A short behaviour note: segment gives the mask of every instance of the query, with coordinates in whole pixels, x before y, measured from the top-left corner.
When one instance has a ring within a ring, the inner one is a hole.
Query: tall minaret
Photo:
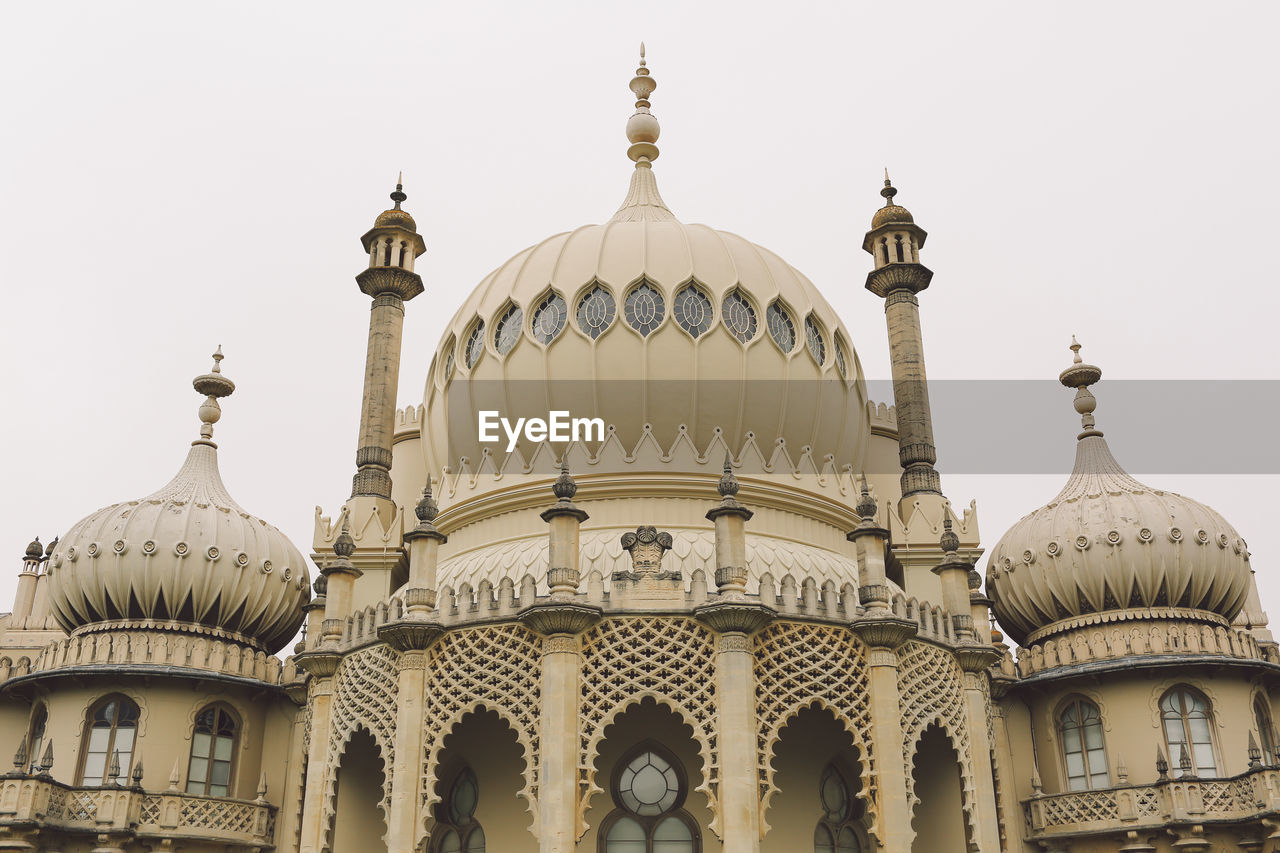
[[[366,496],[384,499],[390,504],[392,445],[405,302],[423,292],[423,281],[413,270],[416,257],[425,252],[425,242],[417,233],[415,220],[400,205],[407,198],[400,181],[390,196],[395,205],[378,216],[373,227],[361,239],[368,256],[368,267],[356,277],[360,289],[372,299],[358,447],[352,497]]]
[[[897,414],[902,495],[904,500],[918,494],[941,495],[939,475],[934,467],[936,460],[924,360],[917,294],[929,286],[933,273],[919,262],[919,252],[928,234],[915,223],[909,211],[893,202],[897,191],[891,184],[887,171],[881,193],[887,203],[873,216],[872,229],[864,238],[863,249],[873,255],[875,267],[866,280],[866,288],[885,300],[895,402]]]

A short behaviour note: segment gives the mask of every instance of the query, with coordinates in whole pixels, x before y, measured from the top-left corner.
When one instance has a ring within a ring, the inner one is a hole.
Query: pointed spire
[[[1262,751],[1259,747],[1252,730],[1248,730],[1247,751],[1249,762],[1249,768],[1254,769],[1261,766]]]
[[[27,751],[27,737],[24,733],[13,759],[15,770],[20,773],[25,772],[28,758]]]
[[[1123,785],[1128,783],[1128,769],[1122,756],[1117,752],[1117,777],[1120,784]]]
[[[577,485],[569,470],[567,449],[561,458],[559,474],[553,485],[553,492],[562,502],[568,502],[576,495]]]
[[[47,775],[54,763],[54,757],[53,740],[49,739],[46,746],[37,768],[42,775]]]
[[[640,48],[640,61],[629,87],[636,97],[635,105],[636,111],[628,121],[626,129],[628,140],[632,143],[628,150],[628,157],[640,166],[649,164],[658,157],[659,152],[656,145],[660,132],[660,127],[656,118],[650,113],[650,96],[656,88],[656,83],[646,65],[644,45],[642,41]]]
[[[1155,763],[1158,775],[1158,780],[1163,781],[1168,781],[1169,762],[1166,758],[1162,749],[1158,743],[1157,748],[1156,761]]]
[[[402,172],[400,172],[397,179],[397,183],[394,191],[390,195],[391,200],[393,200],[395,210],[400,210],[402,202],[407,200],[407,194],[403,193]]]
[[[256,794],[258,801],[265,801],[267,790],[267,781],[266,772],[262,771],[256,792]]]
[[[855,509],[864,524],[874,524],[878,513],[878,502],[869,493],[867,476],[864,472],[861,477],[861,485],[860,496]]]
[[[138,759],[135,763],[131,775],[132,781],[135,787],[140,787],[144,772],[143,767],[143,762],[140,755]]]
[[[1081,416],[1083,430],[1077,437],[1081,439],[1091,436],[1102,436],[1101,432],[1095,429],[1095,420],[1093,416],[1097,401],[1087,387],[1101,379],[1102,371],[1096,366],[1084,363],[1079,353],[1081,346],[1073,334],[1070,349],[1073,353],[1073,364],[1060,373],[1059,380],[1065,387],[1076,388],[1074,407]]]
[[[113,751],[111,762],[108,768],[108,776],[113,784],[117,784],[121,774],[120,754],[118,749]]]
[[[170,791],[175,791],[179,789],[180,777],[180,759],[176,759],[168,781]]]
[[[718,492],[722,498],[729,499],[735,499],[740,489],[740,485],[733,472],[730,453],[726,451],[724,459],[722,476],[719,481],[717,486]]]
[[[889,175],[887,167],[884,168],[884,188],[879,192],[886,200],[885,206],[887,207],[894,204],[893,199],[896,195],[898,191],[892,184]]]
[[[432,479],[429,473],[423,489],[422,496],[415,509],[416,516],[421,524],[431,525],[438,516],[439,508],[432,495]]]
[[[193,380],[193,387],[199,393],[207,396],[199,408],[198,414],[202,424],[200,431],[201,438],[195,442],[215,446],[212,441],[213,426],[221,418],[221,409],[217,399],[233,394],[235,387],[234,382],[222,375],[220,364],[224,357],[220,345],[212,356],[214,362],[211,372],[197,377]]]
[[[1190,776],[1194,776],[1192,759],[1188,751],[1186,742],[1185,741],[1180,744],[1179,764],[1180,776],[1185,777]]]

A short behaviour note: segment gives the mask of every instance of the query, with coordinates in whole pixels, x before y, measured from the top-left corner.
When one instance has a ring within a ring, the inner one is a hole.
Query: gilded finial
[[[398,175],[395,191],[389,195],[394,203],[394,209],[398,210],[401,209],[401,203],[407,199],[407,195],[403,192],[402,171]]]
[[[637,167],[646,166],[657,158],[659,152],[656,144],[661,130],[658,121],[650,112],[650,103],[649,98],[656,88],[656,83],[646,65],[644,45],[642,41],[639,64],[629,87],[636,97],[635,103],[636,111],[628,121],[626,129],[628,139],[631,144],[628,150],[628,157],[637,163]]]
[[[207,396],[197,411],[202,424],[200,431],[200,442],[212,444],[213,425],[221,418],[221,410],[217,399],[231,395],[235,389],[234,382],[222,375],[220,365],[224,357],[220,344],[212,356],[214,363],[210,373],[200,375],[193,380],[193,387],[197,392]]]

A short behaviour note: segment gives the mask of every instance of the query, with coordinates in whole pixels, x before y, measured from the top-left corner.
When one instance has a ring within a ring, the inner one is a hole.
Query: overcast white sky
[[[810,277],[845,319],[869,378],[889,376],[882,304],[861,287],[871,260],[860,251],[886,164],[929,240],[923,258],[936,275],[921,304],[931,379],[1051,379],[1067,364],[1070,333],[1105,371],[1097,417],[1106,429],[1107,379],[1277,379],[1274,237],[1280,225],[1274,38],[1280,7],[1271,3],[597,3],[326,4],[8,3],[0,36],[4,128],[0,135],[0,345],[4,414],[0,422],[0,611],[10,604],[23,549],[34,533],[47,540],[96,508],[156,490],[177,469],[198,426],[192,380],[222,343],[225,372],[239,384],[217,428],[224,479],[243,507],[275,523],[308,551],[315,504],[336,510],[351,488],[369,303],[352,280],[365,261],[358,239],[379,213],[399,169],[429,252],[418,263],[428,291],[408,305],[399,405],[420,401],[426,369],[444,324],[475,283],[512,254],[552,233],[608,218],[624,196],[630,171],[623,129],[634,100],[627,89],[642,37],[658,84],[652,106],[663,127],[657,171],[664,198],[680,218],[733,231],[773,249]],[[1249,540],[1267,608],[1280,619],[1275,476],[1192,476],[1164,471],[1134,473],[1215,506]],[[975,497],[987,547],[1015,520],[1053,495],[1066,476],[945,476],[948,435],[938,434],[945,492],[959,505]],[[1175,396],[1167,418],[1195,424],[1202,442],[1274,442],[1275,423],[1248,423]],[[1079,426],[1063,390],[1060,429],[1041,441],[1069,446]],[[1118,457],[1143,438],[1114,425],[1107,434]],[[998,426],[1003,412],[986,409],[973,416]]]

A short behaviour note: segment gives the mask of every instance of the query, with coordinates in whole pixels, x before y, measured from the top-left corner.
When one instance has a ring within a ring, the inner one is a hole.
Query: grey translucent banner
[[[486,454],[500,467],[510,447],[528,467],[549,450],[557,457],[572,436],[573,422],[599,420],[600,425],[579,423],[580,451],[595,458],[608,442],[616,455],[658,454],[677,466],[684,458],[747,454],[764,460],[766,469],[845,470],[855,466],[873,476],[898,473],[894,442],[893,386],[889,380],[868,381],[864,388],[837,380],[469,380],[457,376],[440,399],[429,404],[427,428],[436,459],[456,470],[462,456],[474,470]],[[1096,428],[1104,432],[1117,460],[1131,473],[1280,474],[1280,446],[1269,436],[1280,417],[1280,382],[1255,380],[1107,380],[1094,387]],[[1081,421],[1072,404],[1074,392],[1054,381],[946,380],[929,382],[928,392],[939,471],[960,474],[1049,474],[1070,472]],[[481,414],[486,413],[491,441],[482,441]],[[557,420],[567,424],[558,436],[553,430]]]

